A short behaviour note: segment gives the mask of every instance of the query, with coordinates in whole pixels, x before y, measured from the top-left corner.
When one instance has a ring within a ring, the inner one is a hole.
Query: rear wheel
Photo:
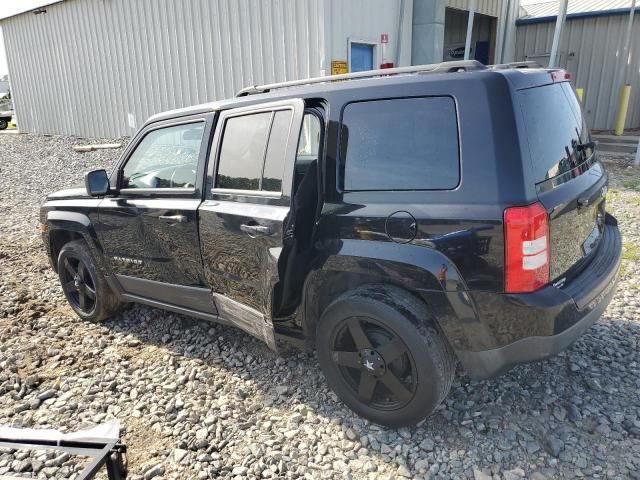
[[[5,119],[0,119],[0,130],[3,130],[7,128],[8,126],[8,121]]]
[[[58,258],[58,274],[65,297],[77,315],[86,320],[100,322],[113,315],[122,305],[107,283],[104,277],[96,268],[92,257],[84,241],[76,240],[63,245]]]
[[[397,427],[415,424],[433,411],[448,394],[454,375],[454,359],[445,341],[431,323],[427,306],[403,290],[384,286],[370,286],[349,292],[338,299],[327,308],[318,324],[316,337],[319,360],[329,385],[350,408],[360,415],[382,425]]]

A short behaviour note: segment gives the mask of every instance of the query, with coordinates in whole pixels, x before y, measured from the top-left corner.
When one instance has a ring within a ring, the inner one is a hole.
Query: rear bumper
[[[545,359],[555,355],[569,346],[600,318],[614,295],[621,260],[622,240],[614,218],[609,217],[597,254],[584,271],[563,288],[548,286],[534,293],[513,295],[480,293],[473,296],[480,321],[485,343],[494,343],[490,349],[456,350],[458,358],[472,378],[485,378],[502,374],[518,364]]]

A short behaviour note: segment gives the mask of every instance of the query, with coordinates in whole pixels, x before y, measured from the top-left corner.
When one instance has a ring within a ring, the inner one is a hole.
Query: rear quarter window
[[[350,103],[343,109],[340,141],[341,147],[342,188],[347,191],[395,190],[444,190],[456,188],[460,179],[460,169],[457,119],[455,101],[450,97],[423,97],[417,98],[387,99]]]

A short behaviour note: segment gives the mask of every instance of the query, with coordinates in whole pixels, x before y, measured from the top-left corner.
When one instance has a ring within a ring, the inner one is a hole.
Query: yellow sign
[[[347,63],[346,61],[332,60],[331,63],[331,74],[333,75],[337,75],[344,74],[348,73],[348,68]]]

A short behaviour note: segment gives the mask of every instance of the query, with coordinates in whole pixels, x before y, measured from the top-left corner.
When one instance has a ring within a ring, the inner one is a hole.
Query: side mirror
[[[85,183],[87,194],[94,197],[97,196],[102,196],[108,193],[109,189],[109,179],[107,175],[106,170],[102,169],[87,172],[85,175]]]

